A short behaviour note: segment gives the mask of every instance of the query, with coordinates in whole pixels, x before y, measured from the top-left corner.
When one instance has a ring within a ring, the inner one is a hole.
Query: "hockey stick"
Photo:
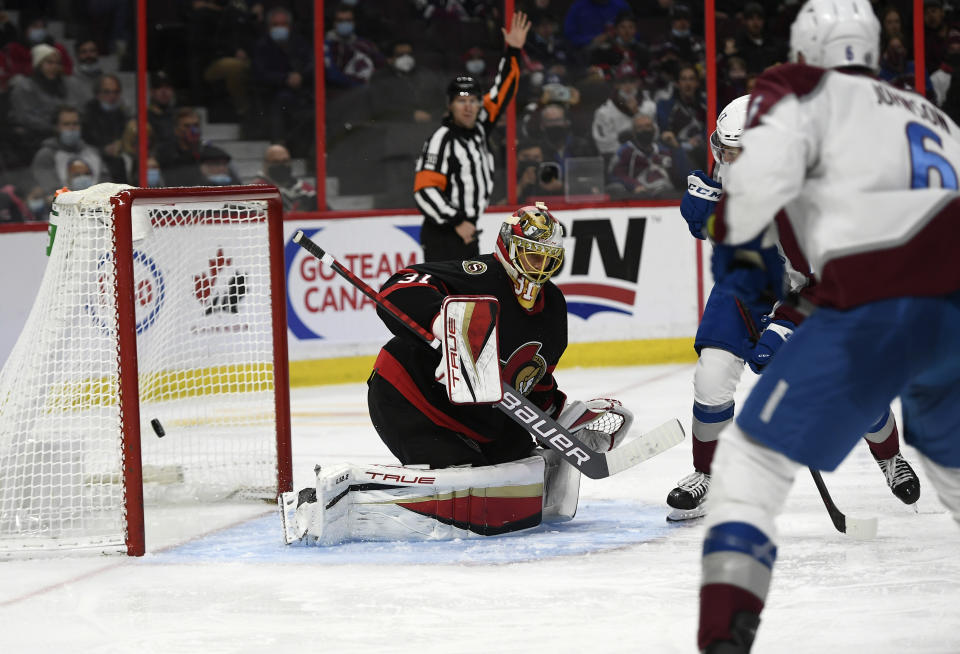
[[[868,540],[874,538],[877,532],[877,518],[871,518],[859,519],[846,516],[835,504],[819,471],[808,467],[824,505],[834,526],[839,532],[844,533],[858,540]],[[760,334],[748,311],[739,298],[735,298],[736,305],[749,333],[751,340],[755,343],[759,341]]]
[[[605,478],[627,469],[680,443],[686,437],[678,419],[673,419],[609,452],[595,452],[507,383],[503,382],[503,399],[495,406],[524,428],[541,444],[560,453],[565,461],[590,478]],[[332,256],[298,230],[293,240],[394,317],[432,348],[439,349],[441,344],[434,334],[421,326],[392,303],[343,266]]]
[[[877,518],[868,518],[860,519],[847,516],[841,512],[832,499],[820,472],[810,467],[809,469],[833,524],[839,532],[844,533],[857,540],[869,540],[876,537],[878,524]]]

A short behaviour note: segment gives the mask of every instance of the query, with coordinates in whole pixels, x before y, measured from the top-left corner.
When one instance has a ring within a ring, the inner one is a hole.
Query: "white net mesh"
[[[273,329],[266,201],[178,201],[169,198],[136,200],[133,205],[134,233],[133,260],[139,377],[144,496],[149,501],[210,500],[233,496],[273,497],[277,489],[276,419],[274,389]],[[55,205],[53,245],[41,288],[23,332],[0,375],[0,550],[59,547],[123,547],[125,537],[122,418],[118,401],[120,375],[118,359],[116,277],[113,220],[109,197],[124,187],[102,185],[81,193],[64,194]],[[150,425],[160,424],[162,437]]]

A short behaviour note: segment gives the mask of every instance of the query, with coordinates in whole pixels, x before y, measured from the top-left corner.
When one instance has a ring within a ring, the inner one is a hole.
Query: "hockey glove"
[[[681,214],[688,224],[688,228],[692,235],[698,239],[705,240],[703,229],[709,216],[713,213],[715,205],[722,195],[721,185],[712,179],[701,170],[694,170],[687,177],[687,190],[682,199],[680,207]]]
[[[796,327],[792,322],[784,320],[774,320],[768,324],[762,333],[758,341],[749,354],[748,363],[752,371],[757,374],[761,374],[779,348],[789,339]]]
[[[716,287],[738,298],[751,310],[766,313],[775,302],[784,300],[786,279],[784,261],[775,245],[767,247],[760,246],[763,234],[744,244],[734,246],[715,243],[712,258],[712,271]]]
[[[633,413],[616,399],[598,398],[586,402],[576,401],[568,404],[557,419],[558,424],[566,428],[592,449],[599,452],[609,451],[622,444],[633,422]]]

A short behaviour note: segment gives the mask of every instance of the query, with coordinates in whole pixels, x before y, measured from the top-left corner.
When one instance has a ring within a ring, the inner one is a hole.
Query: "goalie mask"
[[[562,227],[549,212],[545,204],[539,202],[534,206],[523,206],[502,224],[497,240],[495,255],[501,262],[514,283],[518,302],[526,309],[532,309],[540,289],[561,266],[564,254]]]
[[[742,150],[741,137],[745,127],[749,99],[749,95],[743,95],[730,102],[721,113],[717,120],[716,127],[710,138],[710,145],[715,162],[722,165],[729,164],[735,160]]]

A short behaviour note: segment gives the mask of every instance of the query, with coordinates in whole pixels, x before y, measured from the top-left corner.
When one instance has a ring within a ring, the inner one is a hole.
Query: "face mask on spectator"
[[[635,88],[622,88],[618,90],[618,94],[621,99],[625,101],[628,101],[636,98],[638,94],[638,90]]]
[[[546,137],[550,142],[557,143],[564,141],[567,134],[567,127],[560,125],[550,125],[544,127],[543,131]]]
[[[91,76],[99,75],[102,71],[98,62],[94,61],[95,62],[82,62],[77,64],[77,69],[82,73],[86,75]]]
[[[277,42],[284,42],[288,40],[290,31],[288,27],[282,26],[274,26],[270,28],[269,33],[271,39]]]
[[[680,38],[684,38],[689,37],[690,33],[690,29],[672,29],[671,32],[674,37]]]
[[[32,43],[39,43],[44,41],[47,37],[47,29],[40,27],[38,28],[30,28],[27,32],[27,36],[28,40]]]
[[[80,130],[74,129],[64,130],[60,132],[59,137],[60,142],[64,145],[70,147],[74,146],[80,143],[81,139],[81,134]]]
[[[75,176],[69,186],[70,190],[82,190],[91,186],[94,181],[93,176],[84,174],[84,175]]]
[[[409,54],[402,54],[394,59],[394,66],[398,71],[406,73],[410,72],[415,66],[415,58]]]
[[[148,186],[152,187],[156,187],[160,185],[160,170],[156,168],[148,168],[147,173],[147,180]]]
[[[634,133],[634,142],[640,147],[649,147],[653,142],[654,134],[654,130],[639,130]]]
[[[41,197],[36,197],[32,198],[27,198],[27,205],[32,213],[37,214],[43,210],[45,206],[45,200]]]
[[[208,182],[212,185],[218,186],[225,185],[230,185],[232,181],[230,175],[225,173],[217,173],[207,177]]]
[[[294,181],[291,167],[289,163],[279,163],[268,166],[267,171],[268,178],[284,186],[292,185]]]
[[[340,21],[335,23],[335,30],[338,35],[344,37],[351,35],[354,31],[354,23],[351,21]]]
[[[101,100],[99,103],[102,110],[106,112],[110,112],[114,111],[118,109],[120,105],[120,101],[112,102],[106,102]]]
[[[541,87],[544,79],[544,75],[542,71],[536,71],[530,74],[530,82],[533,87]]]
[[[465,67],[467,71],[472,75],[479,75],[483,73],[485,69],[485,61],[482,59],[470,59],[465,63]]]

